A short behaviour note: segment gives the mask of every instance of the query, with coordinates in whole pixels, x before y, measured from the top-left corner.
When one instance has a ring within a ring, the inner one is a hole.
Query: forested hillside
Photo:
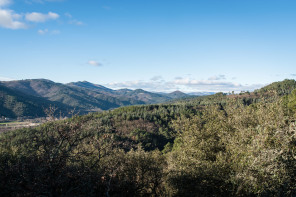
[[[60,110],[64,112],[71,111],[71,107],[61,103],[49,101],[41,97],[37,97],[29,95],[19,91],[10,89],[0,84],[0,116],[3,116],[11,118],[24,117],[41,117],[46,115],[45,113],[45,109],[47,109],[51,106],[55,106]]]
[[[281,82],[275,82],[260,89],[256,91],[255,92],[255,93],[259,93],[264,94],[262,93],[274,92],[278,94],[279,95],[283,95],[291,93],[292,90],[296,88],[296,81],[294,80],[289,80],[287,79]]]
[[[24,129],[0,134],[0,196],[7,196],[296,196],[296,147],[296,127],[295,123],[296,113],[296,93],[294,80],[287,80],[272,84],[254,92],[235,95],[228,95],[221,93],[210,96],[186,99],[164,104],[122,107],[114,110],[74,117],[67,120],[48,123],[33,129]]]
[[[12,89],[34,96],[39,96],[51,101],[55,101],[61,103],[66,104],[72,107],[76,107],[77,109],[84,110],[90,110],[88,111],[100,109],[104,110],[118,107],[123,105],[138,104],[145,104],[142,102],[138,102],[132,103],[128,101],[123,100],[123,101],[113,97],[103,94],[99,92],[89,91],[83,88],[75,87],[68,86],[60,83],[56,83],[52,81],[43,79],[35,79],[31,80],[24,80],[16,81],[2,82],[2,84]]]
[[[165,102],[174,99],[188,97],[190,96],[181,92],[169,94],[161,94],[148,92],[140,89],[136,90],[113,90],[100,85],[93,84],[88,82],[78,82],[66,84],[56,83],[52,81],[44,79],[31,79],[27,80],[24,80],[0,82],[1,87],[4,87],[11,92],[19,92],[13,97],[20,101],[25,100],[30,103],[35,103],[34,105],[39,107],[35,111],[29,109],[33,107],[26,107],[27,111],[21,110],[17,111],[9,107],[10,112],[2,110],[4,116],[12,118],[19,117],[29,116],[33,117],[44,116],[42,109],[47,108],[51,104],[56,107],[62,114],[67,115],[69,110],[67,109],[73,110],[74,109],[81,114],[85,114],[89,112],[105,110],[117,108],[122,106],[148,104]],[[18,102],[17,106],[22,105],[27,106],[27,103]],[[0,107],[3,109],[7,107],[0,103]],[[43,105],[38,105],[43,103]]]

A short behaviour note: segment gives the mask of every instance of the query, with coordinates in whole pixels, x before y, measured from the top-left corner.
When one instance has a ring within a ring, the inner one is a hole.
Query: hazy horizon
[[[91,83],[95,85],[99,85],[114,90],[120,90],[125,89],[134,90],[141,89],[154,93],[171,93],[176,91],[180,91],[187,94],[195,95],[195,93],[216,93],[220,92],[227,93],[233,93],[231,92],[237,93],[249,91],[253,91],[261,88],[270,84],[258,85],[258,88],[239,90],[233,91],[235,90],[229,91],[219,91],[221,90],[211,91],[198,90],[194,91],[184,91],[179,88],[174,89],[170,89],[162,91],[158,91],[149,87],[148,88],[144,86],[142,87],[129,87],[131,88],[125,87],[113,87],[108,84],[98,84],[88,81],[85,80],[81,81],[70,81],[65,83],[61,82],[59,82],[49,79],[42,78],[30,79],[14,79],[2,78],[4,79],[0,79],[0,82],[18,81],[27,80],[48,80],[56,83],[60,83],[66,85],[71,83],[82,82],[86,82]]]

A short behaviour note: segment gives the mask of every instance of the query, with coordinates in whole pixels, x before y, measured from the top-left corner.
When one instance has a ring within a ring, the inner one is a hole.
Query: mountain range
[[[44,109],[54,106],[65,115],[74,109],[81,114],[84,114],[93,111],[107,110],[129,105],[133,105],[150,104],[166,102],[175,99],[185,98],[192,96],[179,91],[177,91],[170,93],[154,93],[139,89],[134,90],[128,89],[113,90],[103,86],[84,81],[74,82],[66,84],[58,83],[45,79],[26,79],[28,80],[4,81],[0,82],[0,116],[15,118],[18,117],[36,117],[45,116]]]

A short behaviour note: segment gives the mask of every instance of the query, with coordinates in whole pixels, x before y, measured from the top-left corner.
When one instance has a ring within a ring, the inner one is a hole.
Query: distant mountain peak
[[[132,90],[128,89],[113,90],[103,86],[86,81],[81,81],[69,83],[68,84],[56,83],[47,79],[28,79],[24,80],[1,82],[0,83],[14,92],[20,92],[15,96],[17,97],[16,101],[25,101],[20,103],[26,104],[31,100],[40,105],[37,105],[41,108],[42,103],[46,103],[47,106],[53,103],[61,108],[66,110],[75,108],[81,111],[81,113],[85,113],[91,111],[104,110],[116,108],[121,106],[158,103],[163,103],[175,99],[187,97],[188,95],[180,91],[176,91],[169,94],[163,93],[151,92],[141,89]],[[37,107],[30,105],[25,105],[34,110]],[[28,95],[25,99],[25,94]],[[22,113],[17,116],[23,115]],[[7,93],[8,96],[11,93]]]
[[[132,89],[124,88],[122,89],[115,90],[118,91],[134,91]]]
[[[170,98],[174,98],[174,99],[178,98],[182,98],[190,96],[189,95],[178,90],[175,91],[167,94]]]
[[[56,83],[51,80],[42,78],[38,78],[36,79],[25,79],[21,81],[38,81],[49,82]]]
[[[71,86],[73,86],[77,87],[90,89],[95,91],[108,92],[112,92],[113,90],[108,88],[101,85],[90,83],[92,82],[84,81],[77,81],[79,82],[74,82],[66,84],[66,85]]]
[[[142,89],[137,89],[133,91],[139,93],[143,93],[148,92]]]
[[[175,91],[174,91],[168,94],[186,94],[180,91],[181,90],[177,90]]]

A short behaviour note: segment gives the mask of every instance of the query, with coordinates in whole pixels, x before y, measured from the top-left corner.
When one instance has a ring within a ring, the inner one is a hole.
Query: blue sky
[[[287,79],[296,79],[296,24],[296,0],[85,0],[0,0],[0,80],[44,78],[63,83],[84,80],[116,89],[121,88],[141,88],[151,91],[163,91],[167,92],[178,90],[186,92],[209,91],[231,91],[252,90],[272,82]]]

